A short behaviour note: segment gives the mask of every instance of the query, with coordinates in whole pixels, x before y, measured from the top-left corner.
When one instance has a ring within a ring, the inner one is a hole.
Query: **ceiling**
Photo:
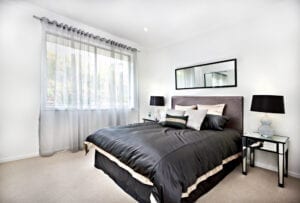
[[[173,44],[220,27],[233,25],[256,16],[278,0],[250,0],[246,1],[236,0],[145,0],[61,0],[57,1],[51,0],[25,0],[28,2],[83,23],[103,30],[112,34],[135,42],[147,49],[159,48]],[[146,26],[148,32],[143,31]]]

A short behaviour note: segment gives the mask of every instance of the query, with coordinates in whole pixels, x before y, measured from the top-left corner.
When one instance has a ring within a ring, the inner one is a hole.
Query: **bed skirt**
[[[124,169],[120,167],[114,162],[109,159],[105,156],[100,153],[95,149],[95,167],[101,170],[114,180],[114,182],[120,186],[124,191],[130,195],[139,202],[150,203],[150,195],[153,190],[153,186],[147,185],[142,183],[136,179],[132,177],[132,175]],[[190,193],[188,197],[182,198],[182,202],[194,202],[201,196],[207,192],[211,189],[216,185],[240,163],[240,158],[231,161],[223,165],[223,169],[219,172],[211,176],[199,184],[198,184],[196,189]]]

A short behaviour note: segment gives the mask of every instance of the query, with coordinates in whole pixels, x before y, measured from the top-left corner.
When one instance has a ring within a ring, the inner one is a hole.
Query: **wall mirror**
[[[238,86],[237,85],[237,70],[236,72],[237,60],[235,59],[226,60],[209,63],[180,68],[175,69],[175,84],[177,90],[183,89],[206,88],[234,87]]]

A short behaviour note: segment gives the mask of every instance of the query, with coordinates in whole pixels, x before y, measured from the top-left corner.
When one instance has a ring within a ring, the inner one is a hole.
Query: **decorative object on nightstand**
[[[284,102],[284,98],[283,96],[271,95],[253,95],[252,99],[251,110],[252,111],[262,112],[267,113],[278,113],[283,114],[285,113]],[[261,125],[258,129],[258,133],[263,136],[268,137],[270,137],[274,135],[274,131],[271,126],[271,121],[266,114],[261,120]]]
[[[276,153],[278,156],[278,186],[280,187],[284,187],[284,176],[288,177],[288,151],[289,143],[288,145],[289,137],[283,136],[274,135],[271,137],[265,137],[261,135],[258,133],[245,133],[242,137],[242,150],[243,158],[242,169],[242,173],[247,176],[247,148],[250,148],[250,166],[254,167],[255,155],[255,150],[261,150],[269,152]]]
[[[164,106],[164,97],[162,96],[150,96],[150,106]],[[154,114],[154,119],[156,122],[159,118],[158,117],[160,116],[160,112],[159,109],[156,108],[153,114]]]

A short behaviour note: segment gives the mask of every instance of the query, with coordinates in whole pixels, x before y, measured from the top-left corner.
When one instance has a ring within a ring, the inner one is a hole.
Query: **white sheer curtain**
[[[134,110],[136,106],[135,61],[136,53],[102,43],[98,40],[64,29],[58,27],[47,23],[42,23],[44,31],[43,41],[44,45],[43,49],[41,71],[41,99],[40,122],[40,154],[46,156],[61,150],[67,150],[76,151],[82,148],[83,142],[89,134],[100,128],[110,126],[127,124],[130,115]]]

